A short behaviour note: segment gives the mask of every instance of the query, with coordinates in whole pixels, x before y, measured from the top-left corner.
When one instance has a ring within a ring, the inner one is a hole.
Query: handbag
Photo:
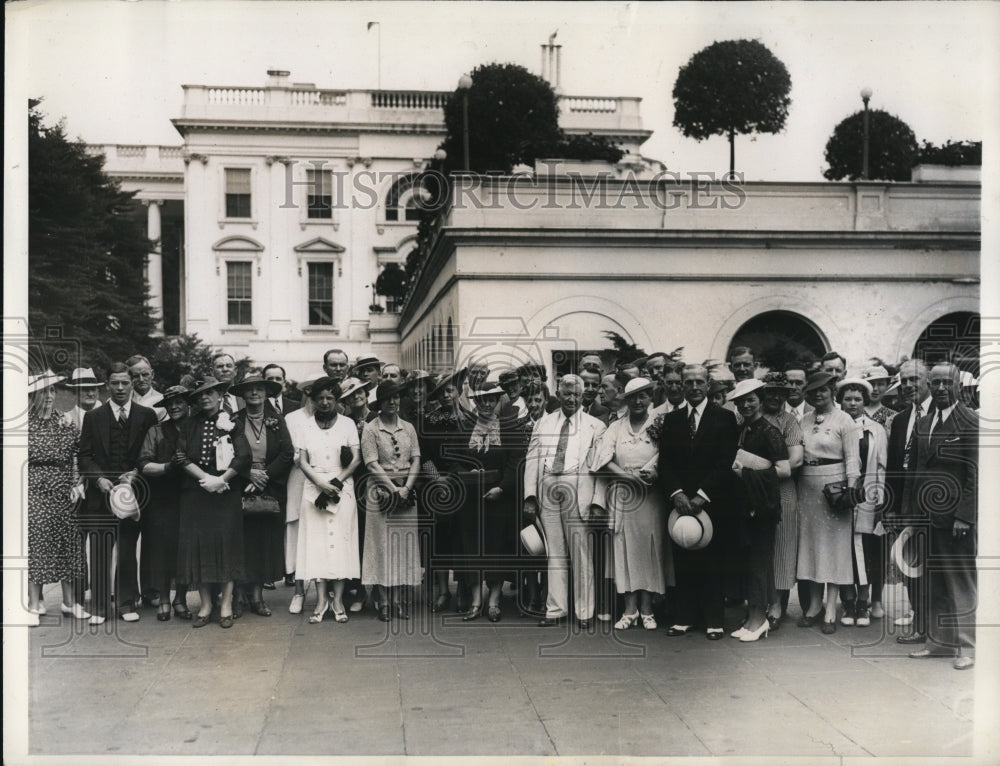
[[[340,448],[340,463],[343,468],[347,466],[353,461],[353,452],[351,447],[347,445],[342,445]]]
[[[244,494],[242,498],[242,504],[244,515],[265,515],[280,514],[280,505],[278,500],[268,495],[267,494]]]
[[[849,484],[846,480],[841,480],[836,482],[832,482],[825,485],[822,490],[830,510],[836,513],[845,513],[854,508],[854,499],[852,490]]]

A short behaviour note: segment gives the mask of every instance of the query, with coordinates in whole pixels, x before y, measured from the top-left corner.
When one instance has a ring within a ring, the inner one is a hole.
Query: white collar
[[[115,418],[117,419],[119,411],[123,411],[127,419],[130,415],[132,399],[131,396],[124,406],[120,406],[109,398],[108,403]]]
[[[938,410],[941,414],[941,423],[946,422],[950,416],[957,405],[957,401],[951,405],[943,410],[939,410],[935,409],[934,419],[936,419]]]
[[[708,397],[705,397],[699,404],[694,407],[694,409],[698,414],[698,422],[700,423],[703,416],[708,403]],[[685,403],[689,408],[690,406],[689,402],[685,401]]]

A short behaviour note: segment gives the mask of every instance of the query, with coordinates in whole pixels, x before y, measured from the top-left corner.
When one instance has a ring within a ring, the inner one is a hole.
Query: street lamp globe
[[[435,151],[433,155],[433,159],[438,162],[442,162],[447,159],[447,153],[444,149],[440,148]]]
[[[471,76],[467,74],[463,74],[460,78],[458,82],[457,88],[460,90],[467,90],[471,88],[472,82]]]
[[[872,88],[868,87],[864,87],[860,92],[861,97],[864,103],[868,104],[873,94]]]

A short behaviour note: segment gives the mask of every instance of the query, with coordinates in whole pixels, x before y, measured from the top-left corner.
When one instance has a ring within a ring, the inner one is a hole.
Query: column
[[[149,287],[148,305],[155,317],[154,336],[163,335],[163,288],[161,230],[161,210],[162,200],[147,200],[143,202],[147,207],[147,237],[152,243],[152,247],[147,256],[147,279]]]

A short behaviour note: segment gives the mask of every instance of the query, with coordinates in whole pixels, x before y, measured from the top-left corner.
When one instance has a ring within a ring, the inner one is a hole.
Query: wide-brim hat
[[[57,376],[51,369],[47,369],[43,372],[35,375],[30,375],[28,379],[28,393],[30,394],[39,392],[51,387],[65,380],[64,376]]]
[[[765,387],[764,381],[756,378],[752,378],[738,381],[734,388],[727,396],[727,401],[731,402]]]
[[[210,390],[219,390],[222,394],[229,388],[229,384],[224,381],[220,381],[213,376],[207,376],[197,383],[195,388],[189,392],[188,397],[189,402],[193,400],[200,394]]]
[[[392,396],[399,395],[401,391],[401,386],[392,381],[383,381],[377,386],[375,397],[376,402],[381,403],[391,398]]]
[[[644,391],[648,391],[655,388],[656,384],[648,378],[642,377],[637,377],[629,380],[622,394],[622,398],[626,398],[631,395]]]
[[[474,390],[470,392],[470,397],[497,396],[502,396],[505,392],[496,378],[490,377],[480,382],[479,386]]]
[[[861,373],[860,378],[867,380],[892,380],[890,375],[884,366],[873,366],[864,369]]]
[[[77,368],[73,370],[68,379],[63,382],[63,386],[69,388],[100,388],[103,384],[96,376],[92,368]]]
[[[419,384],[423,383],[428,386],[434,386],[434,378],[429,372],[419,369],[411,370],[402,386],[408,389],[414,387]]]
[[[341,393],[340,400],[344,400],[360,390],[367,391],[374,385],[371,381],[363,381],[354,377],[345,378],[341,383]]]
[[[357,371],[370,367],[375,366],[381,367],[381,362],[375,355],[368,355],[364,356],[360,356],[353,366],[353,369]]]
[[[542,556],[546,555],[546,547],[545,542],[538,529],[534,524],[529,524],[522,529],[520,533],[520,538],[523,545],[528,554],[534,556]]]
[[[109,508],[114,515],[119,519],[132,519],[139,520],[140,516],[140,509],[137,497],[133,487],[129,484],[117,484],[110,491],[108,495]]]
[[[837,383],[836,386],[838,391],[847,386],[851,385],[859,387],[865,390],[870,397],[872,393],[872,385],[866,380],[859,377],[847,377]]]
[[[468,367],[464,367],[452,373],[442,375],[438,380],[436,384],[430,392],[429,398],[433,399],[439,396],[447,386],[452,385],[458,388],[468,371]]]
[[[159,398],[147,406],[153,406],[164,405],[177,398],[182,398],[186,400],[191,390],[182,385],[176,385],[168,388],[160,394]]]
[[[833,374],[821,371],[817,371],[809,375],[806,384],[802,390],[806,392],[820,388],[827,385],[837,377]]]
[[[893,544],[890,553],[893,562],[904,576],[912,578],[920,578],[924,572],[924,564],[919,545],[920,538],[914,536],[915,531],[913,527],[907,525],[900,533]]]
[[[680,547],[690,550],[696,550],[704,548],[710,543],[713,535],[713,527],[710,517],[703,509],[694,515],[682,515],[674,508],[668,517],[667,526],[668,533],[673,541]]]
[[[901,384],[901,378],[897,375],[890,379],[890,384],[884,393],[884,395],[889,394],[896,392],[900,388]]]
[[[266,396],[271,397],[279,395],[283,388],[281,384],[276,381],[264,379],[262,375],[258,373],[253,373],[246,376],[239,382],[234,384],[229,388],[229,392],[242,397],[242,391],[247,387],[254,385],[264,385],[266,392]]]

